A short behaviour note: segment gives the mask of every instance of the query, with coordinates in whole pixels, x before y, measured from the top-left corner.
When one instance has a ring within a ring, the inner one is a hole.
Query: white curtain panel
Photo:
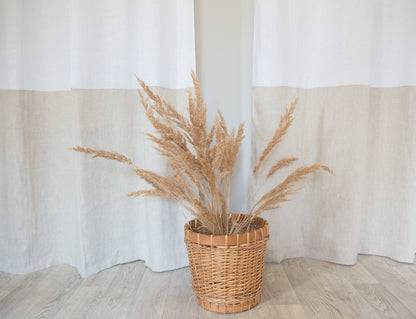
[[[139,106],[135,73],[175,106],[186,105],[186,88],[191,86],[190,70],[195,67],[193,0],[110,0],[90,1],[74,0],[58,1],[0,0],[0,250],[0,271],[15,273],[26,273],[57,264],[68,264],[76,267],[83,277],[117,264],[140,259],[157,272],[187,265],[186,251],[183,242],[183,227],[185,220],[175,202],[151,198],[139,199],[126,198],[124,194],[146,187],[130,170],[119,163],[100,159],[91,159],[87,156],[67,149],[76,145],[118,151],[132,158],[139,166],[160,172],[165,170],[166,164],[152,149],[150,144],[142,133],[150,129]]]
[[[293,201],[283,204],[281,209],[265,214],[271,225],[271,237],[267,259],[272,262],[301,255],[346,264],[354,264],[358,253],[388,256],[402,262],[413,262],[416,250],[416,21],[416,2],[411,0],[386,1],[330,0],[311,1],[303,0],[256,0],[255,11],[253,87],[253,156],[257,158],[272,135],[285,108],[298,96],[299,102],[292,127],[274,156],[274,160],[289,156],[299,157],[301,166],[323,161],[335,171],[336,177],[320,172],[306,182],[302,191],[293,197]],[[291,171],[287,169],[269,183],[277,184]]]

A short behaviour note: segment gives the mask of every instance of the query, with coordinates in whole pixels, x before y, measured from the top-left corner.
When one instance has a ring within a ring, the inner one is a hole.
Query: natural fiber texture
[[[240,312],[252,308],[259,302],[263,283],[266,246],[269,238],[269,227],[266,220],[256,217],[252,223],[253,230],[244,234],[217,236],[201,234],[190,229],[197,229],[199,225],[198,220],[192,220],[190,224],[185,224],[185,236],[194,292],[198,303],[204,308],[215,312],[226,313]],[[232,215],[232,218],[245,218],[245,215]]]
[[[125,163],[142,179],[154,188],[130,192],[127,196],[158,196],[175,200],[200,221],[202,225],[200,231],[215,235],[240,234],[247,232],[255,217],[266,211],[279,208],[278,204],[288,200],[289,196],[295,194],[300,188],[294,186],[308,175],[321,169],[333,174],[331,170],[321,163],[299,168],[292,173],[281,183],[259,198],[257,195],[262,189],[254,184],[254,180],[267,179],[280,169],[288,166],[297,160],[297,158],[284,158],[273,165],[265,177],[262,169],[287,132],[294,119],[293,115],[298,99],[296,99],[281,117],[277,129],[253,168],[251,180],[243,197],[243,204],[238,213],[245,213],[249,216],[242,220],[230,219],[230,205],[231,181],[240,147],[244,136],[244,126],[242,122],[237,129],[229,130],[219,109],[214,124],[209,130],[206,118],[207,108],[201,95],[200,84],[195,73],[191,72],[195,90],[188,90],[188,117],[179,113],[167,102],[154,92],[139,77],[137,80],[141,88],[138,93],[147,118],[155,130],[156,134],[146,134],[154,144],[154,148],[163,156],[168,157],[170,168],[170,175],[161,175],[139,168],[127,157],[114,151],[97,150],[76,146],[73,150],[99,157]]]

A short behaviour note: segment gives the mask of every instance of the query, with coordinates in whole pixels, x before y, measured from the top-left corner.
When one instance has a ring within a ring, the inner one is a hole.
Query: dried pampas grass
[[[293,115],[298,100],[296,99],[281,117],[279,125],[270,141],[254,166],[251,180],[243,197],[243,205],[239,213],[246,213],[238,218],[233,218],[230,214],[230,191],[231,179],[241,144],[244,137],[244,123],[240,124],[237,130],[228,130],[222,114],[219,109],[213,126],[208,130],[206,118],[207,108],[201,95],[200,85],[196,75],[192,70],[194,90],[188,90],[188,116],[181,115],[168,103],[150,89],[141,79],[136,78],[140,86],[138,93],[146,116],[154,128],[157,134],[146,134],[154,144],[154,148],[162,155],[168,158],[171,171],[171,175],[161,175],[137,167],[131,159],[114,151],[97,150],[77,146],[70,149],[88,154],[94,158],[99,157],[117,161],[128,165],[136,175],[147,182],[152,188],[128,193],[129,197],[148,196],[155,196],[174,199],[179,203],[201,222],[202,227],[196,231],[208,234],[219,235],[242,233],[249,230],[255,217],[264,212],[278,208],[280,203],[285,201],[299,190],[297,184],[310,174],[323,170],[333,174],[332,170],[321,163],[298,168],[282,182],[257,199],[259,189],[255,190],[253,181],[260,177],[262,169],[270,158],[272,153],[286,134],[294,119]],[[272,166],[263,179],[270,178],[280,169],[294,163],[298,158],[282,158]]]

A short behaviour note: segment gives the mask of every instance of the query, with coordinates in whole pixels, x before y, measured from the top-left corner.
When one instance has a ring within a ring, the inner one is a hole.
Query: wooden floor
[[[221,315],[204,310],[197,305],[192,291],[189,268],[161,273],[154,273],[144,266],[144,262],[137,262],[116,266],[90,277],[82,279],[74,268],[63,265],[53,267],[26,275],[12,275],[0,272],[0,319],[39,318],[207,318],[343,318],[401,318],[416,318],[416,264],[402,264],[386,258],[371,256],[359,256],[359,262],[354,266],[345,266],[304,258],[298,258],[287,260],[279,264],[266,264],[265,280],[260,304],[251,310],[239,314]]]

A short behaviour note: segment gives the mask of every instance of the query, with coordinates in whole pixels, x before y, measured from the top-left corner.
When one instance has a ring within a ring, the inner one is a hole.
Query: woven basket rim
[[[203,234],[195,232],[189,228],[189,224],[187,222],[184,226],[185,243],[188,241],[202,245],[209,246],[236,246],[269,239],[269,225],[266,219],[257,216],[252,223],[259,225],[259,228],[245,233],[233,235],[211,235]],[[194,227],[197,225],[198,221],[196,218],[190,221],[191,226]]]

